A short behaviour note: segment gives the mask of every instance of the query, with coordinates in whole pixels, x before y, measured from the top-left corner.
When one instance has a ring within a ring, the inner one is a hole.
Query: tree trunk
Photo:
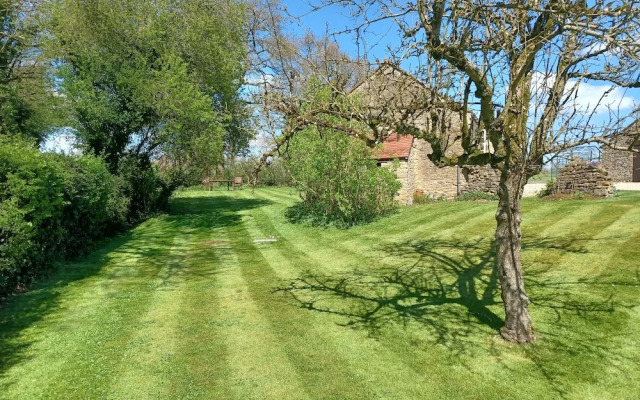
[[[530,301],[525,291],[520,258],[521,248],[521,214],[520,207],[526,178],[525,174],[507,169],[502,174],[498,193],[499,197],[499,204],[496,216],[497,223],[496,236],[496,259],[501,287],[501,295],[505,310],[505,325],[501,330],[501,335],[505,340],[516,343],[529,343],[534,341],[535,337],[528,308]]]

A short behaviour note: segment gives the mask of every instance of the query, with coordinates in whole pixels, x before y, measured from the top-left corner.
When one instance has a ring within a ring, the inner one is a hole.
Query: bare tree
[[[379,21],[394,20],[401,34],[401,44],[394,55],[397,60],[412,59],[419,63],[414,73],[442,96],[415,102],[411,108],[414,113],[427,113],[437,122],[439,105],[432,99],[455,98],[461,106],[463,155],[446,155],[448,133],[441,128],[444,124],[431,124],[430,129],[419,133],[434,145],[432,159],[441,165],[489,164],[501,171],[496,236],[496,258],[506,316],[505,325],[500,331],[504,339],[518,343],[533,342],[535,337],[528,307],[530,301],[525,291],[521,261],[521,200],[527,179],[537,173],[544,157],[572,147],[593,143],[616,147],[616,138],[633,113],[624,114],[620,104],[609,98],[614,91],[640,87],[640,3],[636,1],[533,0],[529,1],[425,0],[410,2],[391,0],[368,1],[358,0],[343,1],[325,0],[322,6],[349,5],[361,21],[352,29],[360,35]],[[486,131],[494,151],[487,153],[479,147],[469,119],[470,111],[475,111],[479,117],[479,128]],[[610,87],[586,106],[579,88],[594,81],[611,83]],[[406,120],[395,120],[390,125],[400,128],[406,125]]]
[[[526,180],[538,172],[544,159],[569,148],[594,143],[617,147],[616,138],[635,114],[611,99],[629,88],[640,87],[640,1],[532,0],[518,1],[446,0],[377,0],[322,0],[316,7],[349,7],[355,24],[345,31],[361,38],[378,24],[393,21],[398,28],[400,44],[389,54],[397,64],[404,61],[413,63],[412,75],[424,83],[427,90],[410,91],[413,95],[387,99],[388,107],[374,110],[366,105],[345,107],[341,97],[347,94],[346,87],[335,84],[333,102],[304,107],[305,99],[295,89],[296,72],[283,70],[292,65],[282,61],[289,57],[296,62],[313,64],[312,52],[305,54],[272,30],[275,46],[264,51],[279,60],[283,68],[279,75],[287,82],[289,90],[264,91],[263,104],[285,117],[275,148],[279,149],[298,130],[309,124],[327,123],[320,115],[341,115],[349,124],[332,127],[364,138],[372,143],[380,141],[391,131],[408,132],[428,140],[433,148],[432,160],[438,165],[490,165],[501,172],[496,234],[496,259],[506,316],[501,335],[506,340],[518,343],[533,342],[535,337],[528,306],[531,302],[525,290],[521,260],[521,201]],[[447,129],[451,111],[457,113],[461,121],[463,154],[449,152],[450,134]],[[610,86],[586,104],[581,89],[595,82],[607,82]],[[493,151],[486,151],[477,139],[478,131],[485,131]],[[314,68],[313,72],[323,77],[322,68]],[[415,125],[416,120],[427,120],[427,124]],[[283,49],[293,49],[285,58]]]
[[[311,125],[330,127],[357,135],[361,134],[362,117],[349,116],[350,111],[344,101],[346,94],[365,73],[368,64],[353,59],[344,53],[328,35],[320,36],[308,31],[302,35],[289,34],[288,26],[300,23],[294,17],[290,16],[278,0],[255,0],[251,6],[252,16],[249,30],[250,38],[250,70],[247,81],[251,88],[250,101],[255,107],[259,129],[272,145],[271,149],[262,154],[253,174],[254,180],[271,158],[284,155],[287,151],[289,142],[293,135]],[[332,97],[321,102],[309,95],[314,87],[325,86],[331,88]],[[344,124],[329,123],[326,118],[327,114],[340,117]]]

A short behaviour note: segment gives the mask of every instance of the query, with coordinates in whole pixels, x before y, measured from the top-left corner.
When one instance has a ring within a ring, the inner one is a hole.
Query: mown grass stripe
[[[306,317],[313,320],[302,324],[292,321],[287,321],[286,326],[290,329],[295,326],[300,327],[294,336],[303,339],[286,347],[289,351],[303,347],[308,343],[318,343],[318,338],[323,338],[321,342],[327,347],[336,347],[332,350],[326,349],[325,353],[313,358],[314,362],[322,358],[326,358],[326,351],[340,355],[345,359],[339,362],[332,362],[328,368],[336,368],[331,365],[360,365],[364,359],[371,360],[378,360],[378,364],[368,363],[374,370],[377,365],[384,365],[386,369],[393,364],[395,371],[401,370],[403,379],[415,374],[414,379],[425,379],[424,372],[424,367],[426,360],[421,361],[421,370],[414,365],[405,365],[406,360],[389,350],[383,343],[373,342],[364,335],[360,334],[354,334],[350,343],[336,343],[332,338],[338,335],[345,336],[344,329],[334,324],[339,320],[331,321],[332,328],[325,327],[326,321],[318,316],[312,314]],[[275,252],[268,251],[269,247],[255,247],[263,255],[262,260],[252,262],[252,264],[261,265],[266,263],[272,265],[269,278],[263,273],[252,281],[258,281],[262,283],[269,282],[276,288],[287,283],[279,278],[301,273],[301,265],[327,265],[314,258],[321,255],[324,246],[318,247],[319,251],[310,254],[302,253],[294,257],[293,262],[286,252],[279,251],[275,260],[267,258]],[[386,382],[382,387],[373,386],[359,389],[367,396],[397,398],[420,398],[421,394],[412,391],[397,393],[389,389],[390,383]],[[267,232],[276,232],[268,217],[266,212],[259,209],[252,212],[253,231],[260,231],[265,228]],[[278,326],[282,324],[284,309],[280,308],[274,316]],[[282,341],[291,341],[291,332],[287,331],[281,335]],[[290,357],[295,360],[301,360],[300,354],[294,354]],[[273,246],[282,249],[288,249],[290,244],[286,243],[282,246]],[[357,379],[363,379],[375,372],[370,371]],[[347,393],[337,394],[337,398],[345,397]],[[328,272],[327,267],[317,268],[324,272]],[[306,262],[302,264],[296,260],[304,258]],[[438,380],[434,379],[432,385],[437,385]],[[265,304],[265,301],[259,301],[258,304]],[[288,307],[296,306],[288,303]],[[401,379],[399,375],[393,379]],[[263,298],[266,294],[262,290]],[[287,271],[281,271],[284,267]],[[300,367],[306,367],[305,363]],[[292,316],[296,313],[290,312]]]
[[[151,244],[129,241],[107,256],[107,261],[91,259],[74,267],[92,269],[91,262],[104,263],[97,276],[89,279],[88,286],[78,285],[77,290],[65,291],[59,308],[46,316],[43,322],[54,320],[55,329],[49,331],[46,336],[34,344],[32,350],[44,358],[47,372],[43,374],[41,358],[34,363],[24,363],[9,372],[28,378],[30,374],[39,384],[20,391],[22,396],[35,398],[42,397],[51,392],[66,392],[72,397],[103,397],[107,395],[112,381],[117,378],[118,367],[123,355],[121,348],[127,344],[133,336],[140,320],[150,305],[154,279],[148,279],[158,275],[173,240],[173,236],[157,237]],[[145,238],[149,231],[163,222],[155,220],[142,225],[133,231],[133,237]],[[68,329],[81,321],[82,329]],[[147,276],[139,280],[142,269]],[[150,253],[156,256],[151,258],[144,257]]]
[[[402,368],[402,363],[394,358],[387,358],[383,348],[371,341],[360,342],[365,338],[361,335],[336,348],[330,335],[326,335],[323,321],[308,315],[300,315],[299,310],[284,302],[282,297],[273,296],[272,290],[282,283],[273,271],[268,262],[254,246],[252,250],[238,252],[240,265],[245,266],[242,271],[255,303],[262,306],[261,310],[272,322],[271,326],[283,344],[282,349],[289,354],[289,358],[296,366],[307,385],[308,392],[315,398],[321,397],[332,398],[352,398],[356,395],[368,397],[384,397],[384,390],[377,385],[389,386],[389,382],[400,377],[411,376],[410,371]],[[353,355],[358,357],[358,365],[362,366],[362,358],[366,358],[370,363],[366,372],[344,368],[353,364]],[[417,398],[418,393],[407,387],[398,398]],[[249,233],[242,227],[236,227],[236,235],[250,239]],[[376,370],[379,377],[377,382],[370,381],[367,377]],[[332,374],[330,380],[318,376],[319,371]],[[385,370],[389,376],[381,380],[381,369]],[[388,369],[389,363],[396,366],[392,369]]]
[[[231,241],[228,257],[231,267],[218,277],[221,285],[219,289],[220,311],[229,322],[225,327],[225,340],[228,353],[226,358],[231,373],[228,383],[236,398],[258,399],[269,398],[280,398],[287,399],[308,398],[303,382],[299,377],[296,369],[272,331],[271,321],[266,317],[253,297],[242,271],[247,268],[260,269],[266,267],[245,257],[250,250],[250,239],[238,236],[238,232],[244,230],[243,224],[228,227],[228,236]]]

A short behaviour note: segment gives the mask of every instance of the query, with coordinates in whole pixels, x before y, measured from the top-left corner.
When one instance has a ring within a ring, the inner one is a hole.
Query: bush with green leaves
[[[538,192],[537,197],[542,198],[547,197],[552,195],[556,193],[555,183],[556,183],[554,179],[551,179],[546,183],[545,188]]]
[[[282,158],[274,158],[268,164],[263,167],[257,177],[257,185],[262,186],[293,186],[292,179],[285,162]],[[224,179],[232,179],[235,177],[242,177],[244,182],[253,184],[255,177],[255,169],[259,162],[258,157],[250,157],[245,159],[235,160],[228,163],[225,167],[223,174]]]
[[[65,234],[60,223],[64,207],[64,176],[62,166],[53,159],[41,155],[36,148],[19,139],[0,136],[0,295],[18,286],[24,286],[39,270],[46,269],[50,264],[50,260],[54,259]]]
[[[139,222],[151,216],[168,208],[168,202],[173,190],[171,186],[162,179],[161,179],[157,170],[148,160],[139,158],[132,156],[121,158],[119,163],[117,175],[120,177],[124,196],[129,199],[127,221],[132,224]]]
[[[97,240],[124,228],[130,219],[131,208],[130,185],[126,178],[111,175],[106,164],[101,158],[90,156],[69,156],[40,153],[32,143],[17,138],[0,135],[0,297],[29,284],[34,278],[50,269],[56,260],[85,252]]]
[[[62,227],[65,233],[65,237],[63,245],[65,256],[72,256],[83,253],[91,243],[107,234],[122,230],[126,225],[130,201],[128,197],[123,193],[121,179],[110,174],[106,165],[102,159],[94,156],[73,157],[50,154],[45,156],[56,159],[63,166],[64,176],[64,185],[63,194],[65,202],[61,220]]]
[[[293,220],[307,220],[314,224],[346,227],[369,222],[393,210],[396,206],[395,196],[401,185],[392,169],[377,167],[376,159],[372,158],[373,150],[363,142],[338,131],[310,128],[297,134],[292,141],[289,150],[288,168],[296,186],[301,192],[302,202],[288,211],[288,216]]]

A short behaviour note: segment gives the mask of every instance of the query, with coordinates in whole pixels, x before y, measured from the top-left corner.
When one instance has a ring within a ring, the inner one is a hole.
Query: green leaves
[[[78,133],[85,147],[95,154],[105,156],[113,172],[122,158],[128,154],[143,158],[169,157],[175,162],[182,163],[194,158],[196,145],[204,146],[213,159],[206,162],[215,164],[221,159],[223,138],[237,106],[237,94],[244,74],[246,53],[244,24],[245,8],[236,1],[214,2],[199,0],[178,3],[168,0],[149,2],[126,0],[106,1],[62,0],[49,5],[50,36],[46,46],[48,55],[60,62],[59,75],[61,86],[73,105]]]
[[[294,220],[305,219],[315,224],[334,225],[345,227],[368,222],[393,210],[396,205],[394,197],[401,186],[392,170],[376,166],[373,149],[368,148],[362,141],[348,136],[343,132],[326,129],[310,128],[295,135],[290,144],[288,165],[297,187],[302,193],[303,202],[289,212],[289,217]]]
[[[42,154],[30,143],[19,139],[0,136],[0,297],[11,291],[18,285],[25,285],[34,277],[51,267],[54,261],[65,256],[71,256],[86,251],[92,242],[126,225],[130,200],[126,194],[123,180],[110,174],[103,160],[92,156],[77,157],[54,154]]]

